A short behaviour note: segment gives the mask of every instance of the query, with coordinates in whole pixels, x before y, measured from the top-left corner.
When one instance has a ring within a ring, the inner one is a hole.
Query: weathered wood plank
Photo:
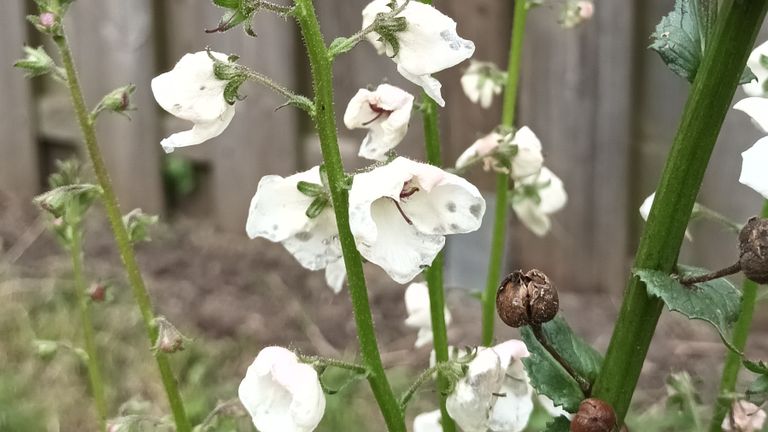
[[[136,0],[129,2],[118,0],[85,0],[75,3],[71,10],[71,23],[68,28],[87,99],[93,107],[102,96],[115,88],[130,83],[136,84],[134,103],[139,110],[130,113],[132,120],[107,113],[100,117],[97,130],[107,164],[124,211],[137,207],[153,213],[163,212],[164,201],[160,170],[161,166],[159,139],[160,125],[149,84],[155,72],[155,39],[152,2],[148,0]]]
[[[23,56],[22,47],[27,41],[27,25],[24,18],[26,13],[24,0],[11,0],[4,4],[3,12],[0,16],[0,26],[3,30],[2,47],[0,51],[0,100],[6,101],[2,116],[0,116],[0,166],[0,188],[23,198],[29,198],[40,192],[41,182],[39,169],[38,150],[34,129],[32,93],[29,80],[25,79],[23,72],[12,67],[13,63]]]

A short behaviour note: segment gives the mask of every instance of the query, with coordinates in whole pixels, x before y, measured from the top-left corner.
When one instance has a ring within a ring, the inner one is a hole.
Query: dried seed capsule
[[[571,432],[613,432],[616,428],[617,419],[613,408],[605,402],[594,398],[590,398],[580,402],[579,410],[572,419],[570,429]]]
[[[543,272],[533,269],[524,274],[520,271],[516,271],[508,275],[502,282],[497,293],[496,302],[499,316],[508,325],[515,328],[530,324],[541,324],[549,321],[554,318],[558,311],[559,303],[557,291]]]
[[[742,271],[747,278],[759,284],[768,284],[768,219],[764,219],[756,217],[752,217],[742,229],[739,235],[740,248],[740,256],[739,261]]]

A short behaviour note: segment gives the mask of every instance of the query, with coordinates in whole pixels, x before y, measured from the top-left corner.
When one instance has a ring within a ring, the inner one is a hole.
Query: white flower
[[[325,408],[325,397],[316,371],[312,366],[301,363],[293,352],[281,347],[272,346],[262,349],[248,369],[246,374],[239,387],[239,397],[243,405],[251,416],[255,427],[262,432],[312,432],[322,419]]]
[[[766,412],[759,407],[752,403],[744,400],[740,400],[733,403],[731,412],[723,421],[721,427],[724,432],[757,432],[763,430],[766,419]]]
[[[459,37],[456,32],[457,23],[430,5],[412,0],[398,16],[405,18],[407,25],[405,30],[396,34],[399,47],[397,54],[392,46],[380,40],[380,35],[374,32],[365,36],[376,48],[380,54],[386,54],[398,65],[397,70],[405,78],[423,88],[425,92],[441,106],[446,104],[441,95],[441,83],[430,75],[456,65],[472,56],[475,49],[474,43]],[[363,11],[363,28],[370,26],[376,18],[377,14],[393,11],[388,5],[391,0],[373,0]],[[405,0],[397,0],[399,6]]]
[[[768,92],[766,92],[766,80],[768,80],[768,67],[766,67],[766,61],[768,58],[764,60],[765,57],[768,56],[768,42],[764,42],[753,50],[747,61],[747,65],[749,68],[757,78],[757,80],[743,85],[742,87],[745,93],[750,96],[768,96]]]
[[[427,285],[423,283],[411,283],[405,291],[405,304],[408,315],[405,321],[406,326],[418,329],[417,339],[414,347],[419,348],[433,341],[432,324],[431,320],[430,299]],[[444,314],[446,326],[451,323],[451,316],[449,311],[446,306]]]
[[[743,99],[736,103],[733,108],[747,114],[755,125],[764,133],[768,133],[768,99],[763,97],[750,97]]]
[[[643,220],[647,221],[653,204],[655,199],[655,192],[646,198],[640,207],[639,212]],[[685,238],[690,241],[692,241],[693,237],[688,229],[686,229],[685,234]]]
[[[541,142],[532,130],[528,126],[523,126],[509,139],[496,132],[479,139],[460,155],[456,162],[456,168],[461,169],[467,167],[476,159],[483,158],[485,169],[493,168],[500,172],[508,172],[513,180],[519,180],[537,173],[543,168],[543,158]],[[511,171],[504,165],[495,160],[499,153],[504,154],[508,148],[513,154],[510,161]]]
[[[387,160],[386,153],[399,144],[406,135],[413,105],[414,97],[409,93],[397,87],[386,84],[381,84],[372,92],[366,89],[360,89],[350,101],[344,115],[344,123],[348,129],[365,128],[370,130],[363,141],[358,155],[364,158],[381,161]]]
[[[503,91],[504,78],[503,74],[495,64],[488,62],[481,62],[472,60],[470,66],[462,76],[461,81],[462,88],[466,96],[474,103],[480,103],[481,107],[486,109],[491,106],[494,95],[498,95]]]
[[[326,283],[337,295],[342,290],[344,282],[346,278],[346,269],[344,260],[340,258],[340,259],[328,263],[325,270],[325,277]]]
[[[739,182],[751,188],[768,200],[768,136],[757,141],[753,146],[742,153],[742,168]]]
[[[515,187],[515,195],[512,200],[512,207],[520,221],[537,236],[543,236],[551,229],[550,215],[562,209],[567,202],[567,195],[561,180],[547,168],[543,167],[538,174],[521,179]]]
[[[194,123],[192,129],[174,134],[162,140],[161,144],[164,150],[170,154],[175,148],[199,144],[221,134],[230,123],[235,113],[235,106],[227,103],[224,98],[224,91],[227,81],[216,78],[214,74],[214,63],[205,50],[196,53],[184,55],[171,71],[162,74],[152,79],[151,86],[156,101],[163,109],[177,117]],[[227,56],[221,53],[211,52],[214,57],[222,61],[227,61]]]
[[[439,410],[429,412],[421,413],[414,418],[413,428],[413,432],[443,432],[443,428],[441,422],[441,414]]]
[[[449,414],[465,432],[519,432],[525,428],[533,409],[533,391],[521,360],[530,354],[522,341],[511,340],[491,348],[479,348],[476,357],[469,363],[466,375],[458,381],[454,390],[446,399],[446,407]]]
[[[432,262],[444,245],[445,235],[470,232],[479,229],[485,209],[485,202],[477,188],[464,179],[433,166],[398,157],[388,164],[355,176],[349,196],[350,214],[350,226],[360,253],[369,261],[381,267],[398,283],[407,283]]]
[[[319,166],[285,178],[274,175],[265,176],[260,181],[251,203],[245,230],[250,238],[262,237],[274,242],[280,242],[299,262],[304,267],[310,270],[318,270],[333,266],[326,274],[330,286],[337,292],[341,289],[344,277],[342,260],[341,250],[334,215],[330,205],[323,209],[316,218],[308,218],[306,212],[314,198],[299,191],[297,185],[301,181],[317,184],[321,184]],[[338,267],[340,260],[342,268]]]

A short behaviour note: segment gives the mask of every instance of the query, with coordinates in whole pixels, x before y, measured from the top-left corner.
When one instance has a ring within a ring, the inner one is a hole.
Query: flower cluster
[[[466,96],[474,103],[478,103],[485,109],[490,108],[494,95],[499,95],[502,91],[507,78],[506,73],[501,71],[494,63],[488,62],[483,62],[472,60],[470,66],[462,76],[461,81],[462,88]]]

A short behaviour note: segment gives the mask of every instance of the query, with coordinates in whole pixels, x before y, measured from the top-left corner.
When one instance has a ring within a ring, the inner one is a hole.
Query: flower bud
[[[747,278],[759,284],[764,284],[768,283],[768,219],[752,217],[742,229],[739,235],[739,244],[740,253],[739,262],[742,271]]]
[[[499,316],[508,325],[515,328],[530,324],[538,325],[549,321],[555,317],[559,308],[559,303],[557,291],[543,272],[533,269],[524,274],[520,271],[513,272],[504,279],[497,293],[496,302]]]
[[[172,323],[171,323],[164,317],[160,316],[154,319],[158,329],[158,337],[154,347],[154,349],[166,353],[174,353],[184,349],[183,343],[185,338]]]
[[[605,402],[594,398],[590,398],[581,402],[578,411],[572,419],[570,429],[571,432],[613,432],[616,428],[617,419],[613,408]]]
[[[102,283],[95,282],[90,286],[88,294],[91,300],[96,303],[102,303],[106,299],[107,285]]]
[[[24,69],[28,78],[40,76],[54,72],[58,72],[58,69],[54,61],[47,53],[43,47],[34,48],[27,46],[24,49],[25,58],[19,60],[14,63],[14,67]]]
[[[93,114],[97,115],[103,111],[111,111],[117,113],[124,113],[127,111],[135,109],[131,103],[131,97],[137,86],[130,84],[115,89],[103,97],[95,109]]]

